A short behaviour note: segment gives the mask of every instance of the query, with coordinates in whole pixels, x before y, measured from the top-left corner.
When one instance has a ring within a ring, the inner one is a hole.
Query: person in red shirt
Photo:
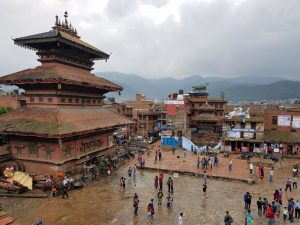
[[[268,219],[268,225],[274,225],[275,221],[275,214],[272,208],[272,206],[270,203],[266,211],[266,215]]]

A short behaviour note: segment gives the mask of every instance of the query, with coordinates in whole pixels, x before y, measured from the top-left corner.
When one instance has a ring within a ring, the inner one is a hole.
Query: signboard
[[[253,133],[245,132],[244,134],[244,138],[251,139],[253,139],[254,135]]]
[[[233,132],[229,131],[228,133],[228,137],[231,138],[240,138],[241,134],[240,132]]]
[[[165,131],[161,131],[161,136],[172,136],[172,132],[173,133],[171,130],[167,130]]]
[[[289,115],[278,115],[278,126],[283,126],[287,127],[291,126],[291,116]]]
[[[292,125],[293,128],[300,128],[300,116],[293,116]]]
[[[255,132],[255,130],[254,129],[246,128],[234,128],[230,131],[235,132]]]
[[[184,105],[184,101],[182,100],[166,100],[165,99],[164,104],[169,105],[167,104],[174,105]]]

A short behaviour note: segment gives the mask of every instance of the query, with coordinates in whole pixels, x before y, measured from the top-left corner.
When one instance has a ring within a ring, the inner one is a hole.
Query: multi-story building
[[[160,129],[160,127],[166,124],[166,112],[165,112],[163,104],[158,104],[160,103],[155,104],[152,100],[146,100],[143,94],[136,94],[136,99],[134,100],[127,101],[128,106],[132,108],[133,116],[133,118],[136,122],[136,134],[144,137],[157,136],[158,133]]]
[[[284,152],[286,152],[290,154],[295,153],[299,154],[300,146],[300,107],[287,107],[273,106],[275,107],[270,107],[265,110],[264,118],[265,122],[264,140],[268,147],[274,150],[274,146],[281,146]]]
[[[243,105],[242,107],[230,105],[225,105],[225,116],[223,124],[223,150],[229,151],[244,152],[262,152],[264,145],[264,105]]]
[[[219,141],[222,135],[222,125],[224,117],[224,106],[226,105],[227,101],[222,98],[208,98],[209,94],[206,90],[206,86],[194,86],[192,91],[186,95],[185,99],[187,118],[187,128],[191,130],[191,137],[193,142],[200,145],[205,144],[213,144]]]
[[[26,106],[0,116],[0,135],[4,136],[7,141],[0,148],[10,152],[14,158],[23,163],[27,172],[39,174],[46,173],[56,176],[79,169],[84,164],[88,164],[101,160],[105,157],[110,157],[114,144],[113,133],[118,127],[134,123],[125,117],[119,115],[102,107],[105,93],[112,91],[121,91],[122,87],[91,73],[92,67],[96,59],[109,60],[109,55],[82,40],[75,30],[67,20],[67,14],[65,14],[65,21],[61,22],[56,16],[55,26],[50,31],[14,39],[16,45],[35,50],[41,64],[35,68],[23,70],[0,78],[0,84],[15,85],[25,90],[24,97]]]

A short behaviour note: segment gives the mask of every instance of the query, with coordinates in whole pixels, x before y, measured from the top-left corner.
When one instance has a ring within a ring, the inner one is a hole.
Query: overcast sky
[[[100,61],[96,62],[94,71],[113,71],[137,74],[146,77],[167,77],[182,78],[189,75],[216,76],[230,77],[252,75],[275,76],[284,76],[288,78],[300,78],[300,0],[0,0],[0,25],[1,29],[0,52],[0,76],[5,75],[19,70],[38,65],[37,57],[34,52],[14,45],[11,39],[50,30],[54,23],[56,13],[62,20],[65,9],[69,11],[69,19],[77,30],[82,39],[102,50],[112,54],[108,62]]]

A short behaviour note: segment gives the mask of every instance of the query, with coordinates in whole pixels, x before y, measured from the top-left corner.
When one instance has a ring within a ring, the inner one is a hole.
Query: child
[[[202,186],[203,190],[203,194],[202,198],[206,197],[206,194],[207,186],[204,182]]]
[[[283,217],[284,221],[286,221],[288,213],[288,211],[286,207],[284,207],[283,213]]]
[[[53,184],[52,188],[51,192],[52,190],[52,196],[55,197],[56,197],[57,193],[57,189]]]

